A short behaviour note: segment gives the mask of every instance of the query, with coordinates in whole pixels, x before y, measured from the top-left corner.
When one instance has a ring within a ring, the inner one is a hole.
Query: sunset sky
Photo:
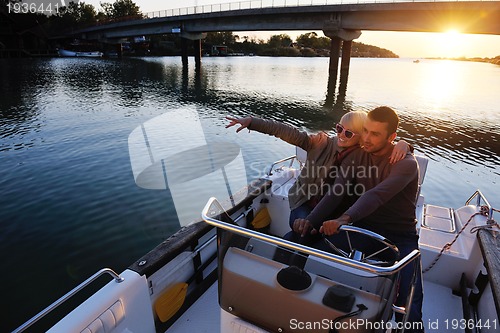
[[[492,58],[500,55],[500,36],[490,35],[467,35],[452,31],[444,33],[393,32],[363,31],[361,37],[355,41],[380,47],[391,50],[401,57],[470,57],[487,57]],[[241,36],[246,35],[250,36],[254,35],[259,38],[266,40],[270,35],[275,34],[286,33],[294,39],[303,32],[292,31],[288,32],[278,32],[273,33],[267,32],[248,32],[244,34],[237,32],[235,34]],[[318,31],[318,36],[323,36],[322,32]]]
[[[500,36],[496,35],[469,35],[461,34],[457,31],[451,31],[440,33],[394,32],[385,32],[363,31],[361,37],[354,41],[389,49],[401,57],[481,57],[491,57],[500,56]],[[238,2],[233,0],[186,0],[181,3],[176,0],[158,1],[160,0],[134,0],[143,13],[168,9],[221,3]],[[299,35],[307,31],[281,31],[279,32],[235,32],[236,35],[243,36],[254,36],[258,39],[267,40],[271,35],[276,34],[285,33],[294,39]],[[114,2],[114,0],[80,0],[94,5],[99,10],[99,2]],[[261,0],[264,6],[273,0]],[[315,0],[297,0],[301,3],[305,1],[317,3]],[[322,32],[318,32],[318,36],[323,36]],[[336,3],[333,1],[324,0],[332,3]]]

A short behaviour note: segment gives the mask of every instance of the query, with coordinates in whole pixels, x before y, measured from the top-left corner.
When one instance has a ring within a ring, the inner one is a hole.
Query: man
[[[405,256],[413,250],[418,248],[418,236],[416,230],[416,218],[415,213],[418,185],[418,165],[413,155],[407,154],[404,159],[397,163],[392,165],[387,161],[392,151],[399,119],[395,111],[388,107],[379,107],[369,112],[362,133],[363,150],[354,153],[354,162],[350,165],[341,165],[338,176],[329,193],[322,199],[306,219],[298,221],[298,229],[302,230],[302,235],[319,232],[331,236],[337,233],[340,226],[346,224],[350,224],[376,232],[393,241],[400,250],[401,256]],[[407,330],[404,332],[423,332],[422,316],[421,312],[423,297],[420,263],[418,264],[415,292],[408,321],[413,322],[415,330]],[[402,270],[399,293],[396,304],[404,307],[414,271],[414,266],[410,264]],[[361,191],[363,192],[357,201],[339,217],[328,221],[329,216],[344,196]],[[333,236],[331,242],[336,242]]]

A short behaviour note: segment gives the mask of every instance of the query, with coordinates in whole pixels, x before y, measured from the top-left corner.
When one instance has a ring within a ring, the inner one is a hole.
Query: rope
[[[489,220],[488,220],[486,225],[478,226],[472,228],[470,232],[471,233],[475,233],[479,231],[480,230],[489,230],[493,231],[496,227],[496,229],[500,229],[500,225],[493,219]],[[496,209],[495,211],[497,211]]]
[[[452,241],[445,244],[440,252],[429,266],[422,271],[423,274],[431,270],[441,257],[444,251],[450,249],[451,247],[456,241],[460,235],[466,228],[475,216],[479,215],[486,216],[488,215],[488,206],[481,206],[478,212],[473,214],[456,235]],[[487,221],[487,225],[481,226],[477,226],[471,229],[471,233],[477,232],[480,229],[492,229],[492,227],[496,225],[498,228],[498,224],[492,219]],[[492,210],[499,211],[494,209]]]
[[[332,327],[329,332],[330,333],[337,333],[339,332],[337,328],[334,327],[336,326],[335,324],[341,320],[359,315],[360,314],[364,311],[368,309],[364,304],[358,304],[356,305],[358,309],[358,310],[352,312],[345,315],[340,316],[333,320],[331,327]]]

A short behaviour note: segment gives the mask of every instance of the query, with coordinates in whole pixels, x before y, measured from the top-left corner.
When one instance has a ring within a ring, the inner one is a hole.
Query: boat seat
[[[303,149],[297,146],[296,147],[296,158],[302,165],[306,162],[307,156],[307,152]]]
[[[424,198],[421,192],[421,188],[424,181],[428,163],[428,158],[424,156],[420,155],[414,155],[417,162],[419,169],[418,189],[417,196],[416,209],[417,227],[417,231],[419,232],[424,220]]]
[[[455,227],[454,213],[453,209],[426,204],[424,210],[424,215],[422,223],[422,226],[432,230],[436,230],[449,233],[455,233],[456,228]]]
[[[415,158],[418,164],[419,170],[419,182],[418,180],[419,188],[423,184],[427,168],[428,162],[429,161],[427,157],[420,155],[415,155]]]
[[[300,147],[296,147],[295,159],[300,163],[300,168],[296,162],[294,166],[283,166],[277,170],[273,170],[273,174],[267,177],[272,181],[272,187],[268,199],[270,203],[268,206],[272,222],[270,226],[270,233],[279,237],[284,236],[290,229],[288,222],[290,213],[288,197],[288,192],[293,185],[301,170],[301,167],[305,164],[307,157],[307,152]]]

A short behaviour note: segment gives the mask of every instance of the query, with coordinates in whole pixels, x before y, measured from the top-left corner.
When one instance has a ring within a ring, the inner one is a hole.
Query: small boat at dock
[[[99,51],[75,51],[64,49],[58,49],[58,53],[60,57],[85,57],[98,58],[103,56],[103,53]]]

